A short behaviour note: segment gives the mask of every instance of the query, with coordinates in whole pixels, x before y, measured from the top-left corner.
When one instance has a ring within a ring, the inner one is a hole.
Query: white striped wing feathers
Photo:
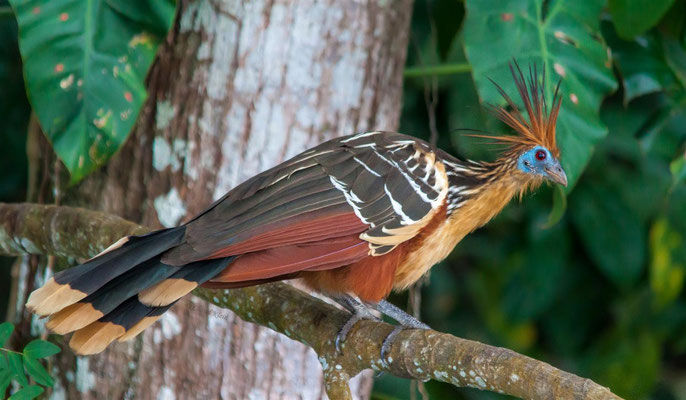
[[[403,135],[378,132],[367,132],[340,140],[342,153],[354,168],[345,168],[338,162],[329,166],[328,153],[315,158],[328,174],[334,187],[343,192],[348,203],[360,219],[371,227],[359,237],[370,243],[370,254],[376,256],[386,254],[399,244],[412,238],[430,222],[432,218],[444,203],[448,192],[448,180],[443,163],[436,159],[435,153],[424,143]]]

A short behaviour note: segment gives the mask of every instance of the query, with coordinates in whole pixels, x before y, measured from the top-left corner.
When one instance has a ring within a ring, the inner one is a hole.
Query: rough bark
[[[266,326],[314,349],[323,368],[327,392],[331,398],[350,399],[349,378],[368,368],[390,373],[405,378],[434,379],[463,387],[472,387],[512,395],[526,399],[575,399],[596,400],[607,399],[622,400],[607,389],[591,381],[560,370],[548,364],[503,348],[495,347],[430,330],[408,330],[400,333],[386,360],[379,360],[380,344],[393,328],[388,324],[371,321],[360,322],[353,329],[343,345],[341,353],[336,352],[332,339],[347,317],[345,313],[285,284],[278,283],[242,289],[217,291],[198,289],[194,294],[220,307],[233,310],[244,320]],[[0,203],[0,254],[54,254],[89,257],[107,245],[118,233],[143,233],[146,228],[107,214],[74,208],[27,204],[11,205]],[[94,233],[99,225],[102,235],[92,238],[72,234],[81,227],[88,233]],[[214,317],[226,316],[224,309]]]
[[[126,146],[101,170],[76,187],[66,188],[59,172],[49,171],[61,203],[106,211],[152,227],[171,226],[183,222],[241,181],[315,144],[335,136],[373,129],[393,130],[397,127],[401,101],[402,77],[412,0],[386,1],[240,1],[202,0],[180,2],[179,17],[149,76],[150,97]],[[249,398],[324,398],[321,368],[313,352],[301,344],[208,306],[198,299],[182,301],[134,345],[118,345],[98,357],[76,359],[65,352],[58,360],[56,367],[61,387],[69,398]],[[368,377],[353,390],[360,397],[368,397],[371,382]],[[32,273],[24,262],[24,293],[30,290]]]

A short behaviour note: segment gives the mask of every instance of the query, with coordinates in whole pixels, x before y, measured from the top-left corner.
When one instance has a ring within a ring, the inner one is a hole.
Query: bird
[[[229,289],[299,278],[308,287],[331,298],[351,313],[336,337],[337,350],[355,324],[362,319],[376,318],[375,310],[400,323],[383,342],[382,355],[389,350],[395,336],[403,329],[428,329],[427,325],[385,300],[391,292],[407,289],[450,253],[463,238],[495,217],[511,200],[547,181],[567,186],[567,176],[560,163],[560,151],[556,143],[556,123],[562,101],[558,84],[549,110],[544,94],[545,76],[540,80],[536,68],[529,67],[528,80],[515,61],[509,68],[524,107],[523,111],[499,85],[495,85],[507,105],[490,105],[492,113],[515,132],[510,135],[473,134],[505,146],[495,161],[462,160],[418,138],[398,133],[379,131],[365,132],[329,140],[243,182],[186,223],[140,236],[125,236],[90,260],[52,276],[27,299],[26,308],[39,316],[49,318],[46,325],[51,332],[64,335],[73,332],[69,345],[77,355],[98,354],[113,342],[131,340],[162,316],[174,303],[198,287]]]

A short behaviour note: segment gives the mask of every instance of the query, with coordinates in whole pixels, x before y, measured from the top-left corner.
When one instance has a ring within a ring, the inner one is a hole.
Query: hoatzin
[[[413,284],[435,264],[445,258],[462,238],[494,217],[513,197],[547,180],[564,185],[568,182],[560,163],[554,128],[562,99],[556,90],[549,114],[542,87],[534,69],[527,80],[518,68],[510,67],[528,118],[521,113],[511,98],[498,86],[509,107],[493,107],[496,116],[515,131],[516,135],[484,136],[508,146],[495,162],[462,161],[416,138],[396,133],[373,131],[330,140],[240,184],[193,219],[180,226],[147,234],[122,238],[100,254],[82,264],[54,275],[28,298],[27,307],[36,314],[50,317],[46,327],[59,334],[74,332],[69,344],[77,354],[98,354],[114,340],[130,340],[155,321],[179,299],[197,287],[235,288],[300,277],[307,286],[336,300],[353,314],[336,338],[336,347],[360,318],[373,318],[370,307],[401,323],[384,342],[381,352],[387,352],[399,328],[429,328],[383,299],[393,290],[402,290]]]

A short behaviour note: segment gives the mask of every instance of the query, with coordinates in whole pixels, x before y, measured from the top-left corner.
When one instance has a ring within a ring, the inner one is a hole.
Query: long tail
[[[182,243],[185,231],[184,226],[154,232],[143,236],[131,236],[123,238],[92,259],[76,267],[60,272],[48,280],[45,285],[32,293],[27,302],[27,308],[38,315],[50,317],[46,327],[58,334],[75,332],[70,341],[70,347],[78,354],[94,354],[102,351],[114,340],[122,341],[131,339],[154,322],[180,298],[219,273],[231,263],[233,257],[200,261],[180,266],[167,265],[161,261],[162,253]]]

